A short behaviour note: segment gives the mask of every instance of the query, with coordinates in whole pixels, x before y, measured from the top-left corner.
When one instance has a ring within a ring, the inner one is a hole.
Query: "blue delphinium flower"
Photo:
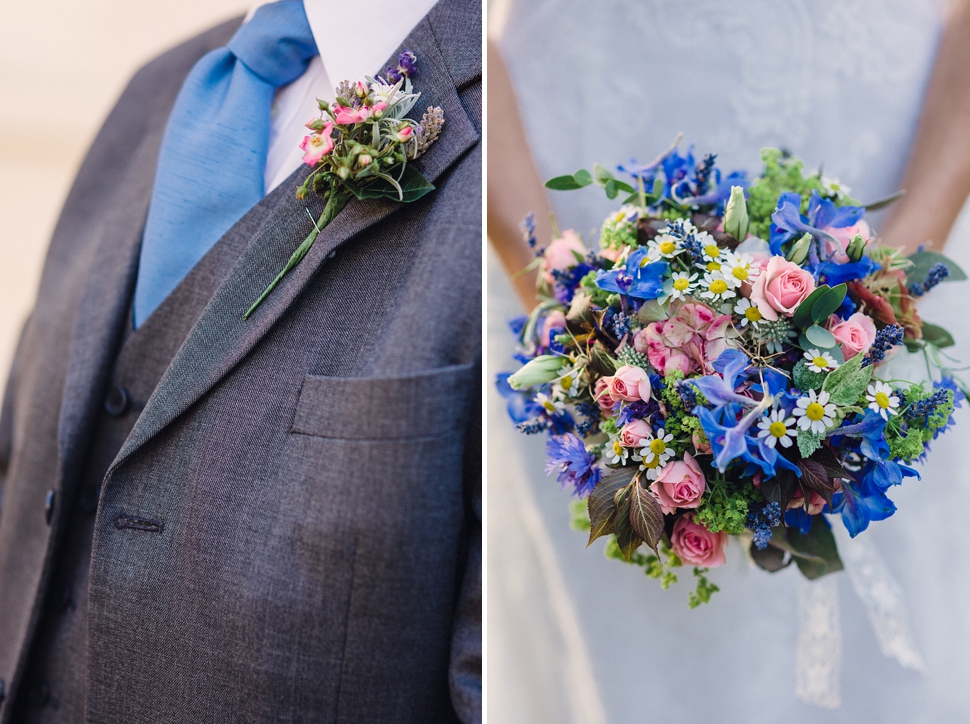
[[[558,479],[563,487],[572,486],[575,494],[581,499],[590,493],[600,479],[600,470],[595,465],[595,456],[588,452],[582,440],[574,434],[552,435],[547,444],[547,456],[546,473],[551,474],[554,470],[559,470]]]
[[[867,256],[863,256],[858,262],[839,263],[834,261],[827,261],[820,264],[817,271],[820,282],[833,286],[863,278],[878,270],[881,266]]]
[[[835,241],[831,235],[822,229],[829,227],[843,228],[852,226],[863,218],[865,211],[864,207],[848,206],[836,207],[831,200],[821,198],[814,189],[808,205],[807,215],[800,214],[801,196],[790,191],[780,194],[777,207],[771,218],[773,222],[771,229],[770,248],[774,255],[784,255],[781,245],[801,234],[808,233],[817,238],[824,238]]]
[[[810,515],[802,506],[786,510],[784,514],[784,520],[786,527],[794,529],[802,534],[806,534],[810,532],[814,516]]]
[[[669,263],[662,261],[648,262],[646,249],[640,248],[630,254],[623,269],[605,271],[600,269],[595,280],[596,286],[606,291],[612,292],[639,299],[654,299],[660,297],[663,293],[663,278],[669,268]]]
[[[957,384],[952,376],[944,374],[940,380],[933,383],[934,388],[940,390],[944,389],[952,391],[954,409],[961,407],[961,402],[966,399],[966,396]],[[934,432],[934,439],[955,423],[952,412],[945,425]]]
[[[507,412],[514,423],[523,423],[539,415],[542,411],[541,405],[534,401],[532,390],[515,390],[509,385],[508,380],[512,373],[501,373],[496,376],[496,388],[500,395],[506,399]]]
[[[867,528],[870,522],[883,520],[893,515],[896,510],[894,503],[879,489],[872,486],[865,482],[858,484],[842,481],[841,490],[833,495],[833,512],[841,514],[842,520],[851,537],[854,537]]]
[[[909,292],[912,297],[921,297],[949,276],[949,270],[945,263],[939,262],[931,267],[925,279],[922,283],[915,283],[909,286]]]

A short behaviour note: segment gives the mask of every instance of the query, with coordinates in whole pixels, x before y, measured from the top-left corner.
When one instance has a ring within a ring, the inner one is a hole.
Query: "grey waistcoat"
[[[208,301],[240,252],[228,237],[218,242],[135,333],[129,314],[118,333],[120,348],[89,447],[79,486],[67,500],[61,502],[70,512],[62,541],[57,541],[51,580],[27,663],[25,679],[13,704],[14,721],[37,724],[73,724],[84,720],[87,678],[88,584],[95,519],[102,481],[161,378]],[[117,518],[115,528],[132,527],[137,530],[164,525],[159,521]],[[250,220],[256,223],[267,214],[262,205]]]
[[[216,722],[306,722],[414,724],[481,720],[481,2],[441,0],[402,45],[418,54],[419,108],[441,105],[447,120],[441,137],[416,164],[437,189],[418,202],[352,201],[320,235],[310,252],[247,322],[241,316],[307,235],[323,205],[294,198],[305,171],[298,170],[225,233],[211,278],[197,287],[197,297],[168,305],[171,316],[155,342],[139,340],[151,319],[120,348],[135,280],[139,248],[163,127],[183,79],[201,55],[226,43],[241,21],[227,22],[152,61],[134,77],[103,126],[80,169],[51,240],[34,309],[22,332],[0,410],[0,724],[15,723],[37,682],[49,676],[49,696],[77,708],[83,692],[83,721],[93,724]],[[127,374],[138,417],[106,420],[103,406],[119,374]],[[92,484],[101,480],[94,518],[83,510]],[[84,557],[88,558],[86,596],[77,590]],[[65,608],[62,584],[68,577],[76,582]],[[84,661],[83,675],[67,662]]]

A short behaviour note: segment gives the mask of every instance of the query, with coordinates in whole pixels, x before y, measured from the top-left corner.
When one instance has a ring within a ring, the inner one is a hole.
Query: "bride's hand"
[[[488,81],[487,233],[507,272],[512,276],[533,262],[534,256],[521,235],[519,224],[528,212],[533,212],[536,220],[536,235],[540,245],[546,245],[551,237],[549,217],[551,209],[527,142],[515,95],[504,64],[495,43],[488,41]],[[516,290],[526,309],[531,310],[536,304],[536,271],[514,279]]]
[[[965,72],[970,65],[970,0],[955,0],[951,5],[932,76],[925,98],[918,131],[902,186],[908,192],[896,204],[881,231],[882,243],[903,248],[910,254],[921,245],[941,250],[952,227],[970,192],[970,83]]]

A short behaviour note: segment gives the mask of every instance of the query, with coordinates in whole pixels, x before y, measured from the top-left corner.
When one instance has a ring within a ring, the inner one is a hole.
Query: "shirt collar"
[[[305,12],[327,75],[335,85],[344,80],[355,81],[382,71],[381,63],[385,63],[438,0],[356,0],[350,3],[345,0],[303,0]],[[259,6],[267,4],[267,0],[255,0],[246,18],[247,22]]]

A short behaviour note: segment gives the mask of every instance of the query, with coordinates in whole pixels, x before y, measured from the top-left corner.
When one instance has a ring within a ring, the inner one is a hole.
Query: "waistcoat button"
[[[45,497],[44,509],[45,515],[45,519],[48,525],[51,525],[55,499],[55,491],[51,488],[47,493]]]
[[[105,399],[104,406],[106,411],[111,415],[117,417],[122,415],[127,410],[129,402],[129,395],[126,389],[120,385],[116,385],[111,388]]]

